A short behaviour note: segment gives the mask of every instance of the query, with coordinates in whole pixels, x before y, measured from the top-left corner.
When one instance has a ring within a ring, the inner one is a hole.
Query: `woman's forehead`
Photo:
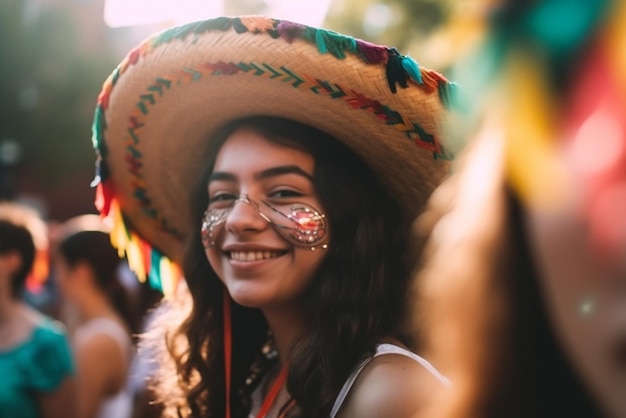
[[[301,149],[276,142],[253,130],[244,128],[233,132],[223,144],[216,157],[213,172],[248,173],[262,173],[276,167],[298,167],[302,171],[312,176],[315,164],[314,157],[309,153]],[[290,171],[286,169],[282,170],[286,173]]]

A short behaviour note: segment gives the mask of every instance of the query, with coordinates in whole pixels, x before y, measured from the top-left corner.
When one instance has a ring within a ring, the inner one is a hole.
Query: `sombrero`
[[[248,116],[279,116],[317,127],[345,143],[367,163],[411,217],[419,213],[430,193],[448,172],[450,156],[442,144],[442,126],[457,87],[438,73],[421,67],[410,57],[401,55],[394,48],[373,44],[331,31],[287,21],[255,16],[251,17],[222,17],[168,29],[149,38],[131,51],[105,82],[98,99],[93,128],[93,143],[98,156],[96,179],[97,191],[96,204],[101,213],[114,219],[112,240],[140,277],[150,277],[158,285],[167,286],[169,260],[181,261],[183,239],[191,232],[186,221],[189,194],[205,163],[209,139],[218,128],[233,120]]]

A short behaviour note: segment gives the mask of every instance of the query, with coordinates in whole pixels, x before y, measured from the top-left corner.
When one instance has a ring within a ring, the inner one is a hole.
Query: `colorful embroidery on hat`
[[[315,44],[321,53],[329,53],[338,58],[344,58],[347,53],[356,55],[367,63],[374,64],[386,63],[387,67],[387,76],[390,88],[395,93],[397,84],[404,88],[408,87],[409,80],[429,92],[438,90],[440,99],[446,108],[454,107],[457,88],[456,84],[447,80],[440,73],[422,68],[411,58],[400,55],[395,49],[377,45],[327,30],[314,28],[291,22],[262,17],[236,18],[221,17],[211,20],[196,22],[167,30],[150,38],[131,51],[106,81],[99,97],[94,121],[92,138],[95,148],[103,158],[107,154],[102,138],[105,127],[103,113],[108,107],[108,99],[112,89],[120,75],[124,73],[128,67],[137,63],[140,58],[148,54],[161,44],[184,39],[190,36],[197,36],[207,31],[225,31],[233,28],[239,33],[250,32],[260,34],[268,34],[274,38],[281,37],[290,43],[299,38]],[[170,88],[169,80],[162,79],[160,84],[154,85],[151,91],[161,93],[163,88]]]

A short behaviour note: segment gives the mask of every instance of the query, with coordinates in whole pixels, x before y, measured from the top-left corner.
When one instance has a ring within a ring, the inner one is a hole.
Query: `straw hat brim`
[[[447,112],[442,95],[453,86],[437,73],[421,68],[418,81],[405,74],[399,85],[389,80],[390,59],[407,59],[389,48],[365,43],[336,33],[267,18],[222,18],[172,29],[148,40],[129,54],[104,86],[96,114],[94,142],[101,158],[100,180],[108,184],[121,210],[125,223],[147,242],[174,260],[181,259],[181,243],[192,227],[188,222],[190,195],[206,164],[210,137],[222,126],[232,120],[257,115],[280,116],[314,126],[344,142],[368,164],[410,216],[417,216],[432,191],[449,170],[448,156],[441,143],[441,125]],[[364,48],[388,52],[375,59],[364,57]],[[296,36],[280,33],[280,24],[294,25]],[[348,42],[348,46],[330,51],[335,41]],[[307,39],[307,30],[315,30],[315,40]]]

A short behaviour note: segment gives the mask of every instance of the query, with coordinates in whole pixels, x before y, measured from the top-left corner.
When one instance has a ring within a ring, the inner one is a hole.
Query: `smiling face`
[[[272,143],[251,129],[239,128],[228,138],[218,153],[208,184],[209,210],[229,208],[223,223],[211,238],[212,244],[206,246],[206,254],[210,264],[235,301],[243,306],[260,308],[297,304],[326,254],[326,250],[296,245],[266,219],[265,212],[269,215],[274,212],[270,207],[286,211],[290,208],[308,207],[323,213],[322,207],[314,187],[313,178],[315,163],[311,155],[303,151]],[[320,245],[328,243],[328,233],[325,233]]]

